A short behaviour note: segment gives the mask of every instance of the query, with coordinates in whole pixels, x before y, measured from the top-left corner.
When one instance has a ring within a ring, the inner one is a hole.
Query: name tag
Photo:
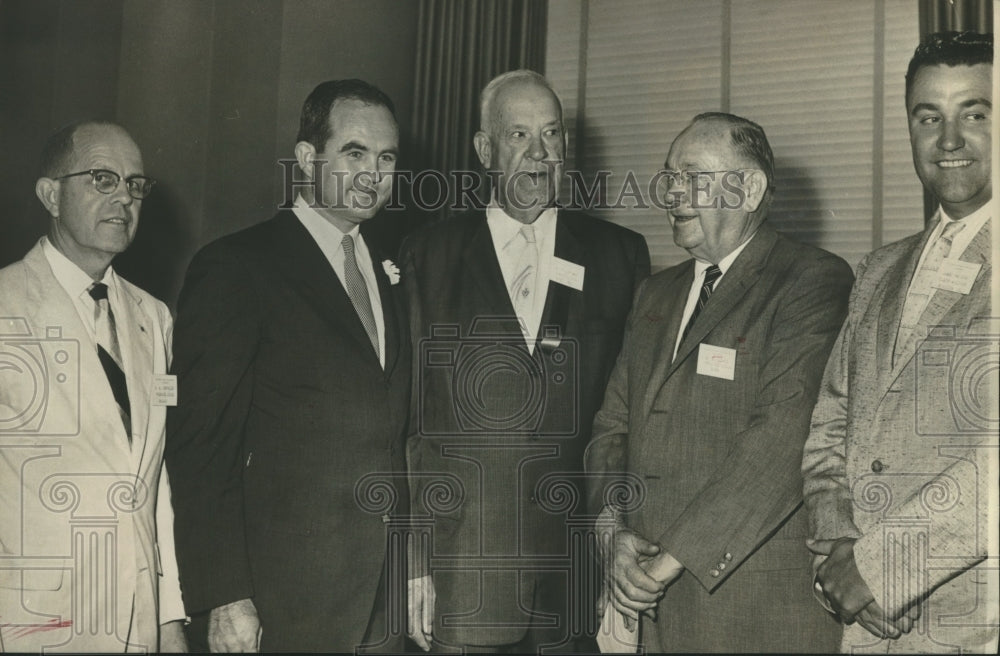
[[[702,343],[699,347],[697,366],[697,374],[720,378],[728,380],[734,380],[736,356],[736,350]]]
[[[551,265],[550,280],[568,287],[581,291],[583,290],[585,272],[585,268],[580,265],[557,257],[553,257]]]
[[[176,376],[164,374],[156,374],[153,378],[151,405],[156,406],[177,406],[178,391]]]
[[[972,263],[954,259],[946,259],[942,262],[932,283],[935,288],[964,294],[968,294],[981,268],[981,264]]]

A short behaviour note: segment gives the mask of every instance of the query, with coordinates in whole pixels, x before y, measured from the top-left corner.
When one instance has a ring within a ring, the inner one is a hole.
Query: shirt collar
[[[77,265],[68,258],[51,243],[47,236],[42,236],[42,250],[58,282],[72,299],[78,298],[87,291],[95,281]],[[109,265],[101,281],[109,288],[109,295],[113,294],[117,296],[118,290],[117,277],[112,267]]]
[[[498,250],[505,248],[525,224],[511,217],[493,201],[486,209],[487,221],[495,244]],[[532,224],[535,228],[536,234],[541,238],[553,231],[557,217],[557,208],[552,207],[544,209]]]
[[[321,235],[326,239],[332,241],[338,245],[341,243],[344,235],[351,235],[356,243],[360,233],[360,225],[356,224],[346,233],[342,232],[307,203],[299,193],[296,198],[292,210],[302,223],[308,228],[311,233]]]
[[[724,276],[733,263],[755,236],[759,230],[759,227],[750,237],[739,246],[719,261],[718,266]],[[697,280],[713,263],[695,259],[695,279]]]
[[[952,241],[951,253],[950,257],[955,258],[959,257],[991,217],[991,203],[987,202],[982,207],[960,220],[966,227],[957,233]],[[938,213],[940,219],[932,236],[932,240],[936,239],[943,231],[946,224],[955,221],[939,206]]]

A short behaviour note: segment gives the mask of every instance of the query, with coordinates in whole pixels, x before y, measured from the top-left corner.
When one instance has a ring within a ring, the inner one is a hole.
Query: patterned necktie
[[[933,285],[942,263],[949,255],[953,241],[958,232],[965,228],[966,223],[959,221],[950,221],[945,225],[942,233],[928,251],[919,269],[914,275],[904,303],[894,354],[906,352],[915,337],[915,330],[936,289]]]
[[[98,356],[111,388],[130,444],[132,439],[130,408],[126,379],[123,368],[123,361],[119,344],[114,316],[109,305],[107,284],[97,282],[88,287],[88,292],[95,302],[95,322],[98,346],[97,345]]]
[[[349,234],[345,234],[342,240],[342,245],[345,256],[344,264],[345,280],[348,294],[352,302],[364,328],[370,340],[377,357],[381,357],[376,323],[367,287],[358,267],[355,252],[355,246],[353,238]]]
[[[688,334],[712,293],[714,284],[722,274],[721,270],[717,265],[713,264],[705,270],[705,275],[698,299],[690,318],[683,332],[681,343],[685,340]]]
[[[533,225],[523,225],[517,234],[511,242],[511,255],[516,257],[515,275],[511,282],[508,290],[516,315],[522,319],[522,325],[526,335],[529,329],[525,320],[532,314],[535,292],[535,281],[538,264],[538,253]]]

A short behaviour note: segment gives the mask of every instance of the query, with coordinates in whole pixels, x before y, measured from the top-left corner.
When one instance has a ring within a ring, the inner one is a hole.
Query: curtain
[[[922,38],[932,33],[944,31],[972,31],[982,33],[992,33],[993,29],[991,0],[921,0],[920,7],[920,30]]]
[[[526,67],[544,74],[547,0],[420,0],[412,127],[414,157],[410,158],[416,170],[432,170],[442,172],[451,181],[450,173],[457,170],[482,171],[473,149],[472,139],[479,126],[479,91],[497,74]],[[426,202],[437,198],[437,185],[428,181],[419,191]],[[449,203],[431,213],[436,216],[445,216]],[[480,198],[486,198],[485,185],[481,185]],[[454,198],[454,185],[449,185],[450,198]]]

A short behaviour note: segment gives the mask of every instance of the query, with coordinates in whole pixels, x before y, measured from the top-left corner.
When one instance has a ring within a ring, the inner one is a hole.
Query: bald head
[[[143,162],[139,148],[125,129],[113,122],[85,121],[60,129],[47,143],[44,150],[43,165],[44,173],[36,182],[35,193],[52,218],[48,235],[53,246],[96,281],[101,278],[115,256],[128,248],[135,236],[142,200],[131,195],[144,197],[148,190],[142,190]],[[130,193],[130,184],[137,185]]]

